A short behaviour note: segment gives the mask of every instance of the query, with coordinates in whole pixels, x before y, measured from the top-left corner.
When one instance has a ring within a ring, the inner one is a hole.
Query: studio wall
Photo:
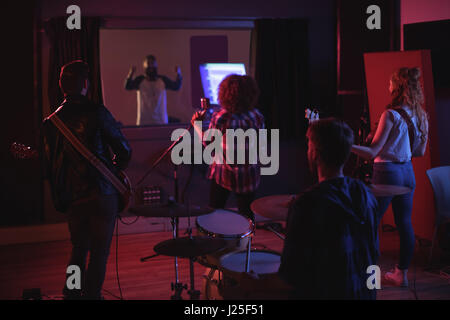
[[[104,102],[116,119],[125,125],[136,125],[136,91],[126,91],[123,86],[130,66],[136,66],[135,77],[143,73],[142,61],[146,55],[153,54],[157,58],[159,74],[168,76],[172,81],[176,79],[175,66],[180,66],[183,77],[183,83],[179,91],[167,90],[167,106],[169,116],[174,117],[185,123],[189,122],[195,108],[200,107],[200,100],[192,101],[191,95],[193,83],[191,83],[191,57],[190,38],[197,36],[225,36],[228,43],[228,61],[221,62],[244,63],[248,73],[250,45],[250,30],[166,29],[143,29],[139,30],[117,29],[101,29],[100,34],[100,52],[102,81]],[[197,50],[206,50],[209,48],[197,48]]]

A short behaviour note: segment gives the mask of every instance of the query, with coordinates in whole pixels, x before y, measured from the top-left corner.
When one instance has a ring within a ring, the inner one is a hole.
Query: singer
[[[136,125],[168,124],[167,104],[166,89],[177,91],[181,88],[182,80],[182,76],[180,67],[175,67],[177,75],[175,82],[163,75],[159,75],[157,69],[158,68],[156,58],[152,55],[148,55],[143,62],[143,67],[145,71],[145,75],[141,75],[133,79],[136,67],[132,66],[128,74],[125,84],[125,90],[137,90],[137,118]]]
[[[219,111],[215,112],[212,116],[209,129],[215,129],[219,130],[224,138],[222,139],[224,156],[221,158],[226,159],[227,149],[233,143],[234,146],[235,141],[226,141],[226,129],[243,129],[241,130],[253,129],[257,130],[264,129],[264,117],[255,107],[259,94],[259,90],[254,79],[248,76],[242,76],[233,74],[226,77],[219,85],[219,103],[221,107]],[[210,195],[209,205],[214,208],[224,208],[231,191],[236,195],[239,213],[253,220],[254,220],[254,215],[250,208],[251,203],[255,197],[255,191],[258,187],[260,182],[260,167],[258,163],[252,164],[248,162],[244,164],[237,164],[237,162],[229,163],[226,160],[222,163],[213,162],[209,167],[207,178],[211,180]],[[195,130],[201,139],[203,136],[202,128],[195,124],[196,121],[201,121],[206,113],[205,111],[199,111],[194,114],[191,120]],[[246,152],[246,159],[248,159],[249,150],[247,142],[245,146]],[[227,142],[231,144],[228,147]]]

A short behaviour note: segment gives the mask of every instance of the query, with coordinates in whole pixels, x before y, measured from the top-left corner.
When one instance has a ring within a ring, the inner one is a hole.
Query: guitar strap
[[[82,144],[79,140],[70,130],[56,114],[56,113],[50,116],[50,119],[56,127],[65,137],[81,155],[87,159],[100,173],[104,175],[109,182],[123,195],[127,194],[129,191],[125,185],[117,178],[115,174],[111,172],[109,168],[99,159],[86,147]]]
[[[400,114],[407,124],[408,128],[408,132],[410,145],[411,152],[412,154],[414,150],[413,150],[415,135],[415,128],[413,123],[410,117],[406,111],[402,108],[394,108],[395,111]]]

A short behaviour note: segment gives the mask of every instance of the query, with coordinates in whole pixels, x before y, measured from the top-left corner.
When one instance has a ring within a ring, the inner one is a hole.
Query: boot
[[[393,284],[397,286],[404,287],[408,287],[408,282],[407,275],[408,269],[402,270],[398,268],[398,265],[395,265],[395,268],[389,272],[388,271],[385,275],[385,279]]]

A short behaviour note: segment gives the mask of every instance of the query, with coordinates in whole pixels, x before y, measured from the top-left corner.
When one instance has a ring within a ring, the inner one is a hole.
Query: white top
[[[157,80],[151,81],[144,79],[139,85],[139,89],[137,92],[137,118],[136,125],[166,124],[168,123],[166,90],[164,81],[159,78]]]
[[[406,122],[400,114],[394,110],[387,110],[384,112],[388,112],[392,115],[393,121],[393,125],[386,142],[379,154],[374,160],[374,162],[405,162],[410,161],[412,155],[408,131],[408,126]],[[418,129],[418,120],[416,116],[413,116],[411,108],[407,106],[401,107],[406,111],[411,118],[415,128],[415,139],[420,139],[420,133]]]

